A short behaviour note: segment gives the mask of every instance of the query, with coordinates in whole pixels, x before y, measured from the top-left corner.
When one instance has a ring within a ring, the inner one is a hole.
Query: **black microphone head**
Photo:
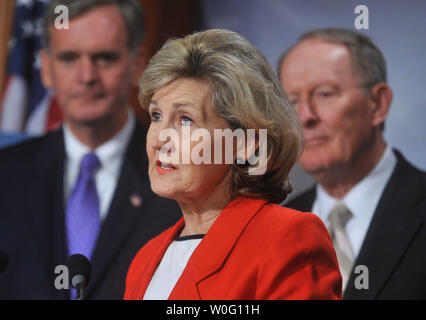
[[[9,263],[9,259],[8,255],[4,252],[0,250],[0,273],[1,273],[7,269]]]
[[[91,272],[91,266],[90,262],[84,255],[80,254],[74,254],[68,258],[68,263],[67,261],[69,271],[69,275],[71,280],[72,286],[75,287],[74,282],[76,281],[80,281],[81,280],[77,280],[75,279],[79,279],[83,276],[85,283],[81,284],[86,287],[90,280]]]

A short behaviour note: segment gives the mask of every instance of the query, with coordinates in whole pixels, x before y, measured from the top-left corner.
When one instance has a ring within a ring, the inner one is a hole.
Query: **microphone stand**
[[[74,292],[72,292],[72,298],[74,298],[77,300],[84,300],[84,290],[88,284],[90,277],[91,269],[90,262],[84,255],[78,254],[74,254],[68,258],[68,267],[70,271],[71,285],[76,291],[74,296]]]
[[[80,283],[76,285],[76,300],[83,300],[84,298],[84,288]]]

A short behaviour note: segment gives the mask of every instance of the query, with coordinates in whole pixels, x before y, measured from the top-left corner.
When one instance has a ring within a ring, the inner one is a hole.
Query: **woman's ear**
[[[391,88],[386,83],[382,82],[378,83],[371,88],[370,92],[373,109],[373,113],[372,124],[374,126],[380,126],[385,120],[389,111],[393,96]]]

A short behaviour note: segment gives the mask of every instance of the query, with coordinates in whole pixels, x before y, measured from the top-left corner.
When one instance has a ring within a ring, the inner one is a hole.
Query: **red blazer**
[[[281,299],[341,299],[341,277],[336,257],[330,237],[322,221],[312,213],[304,213],[256,199],[238,198],[226,206],[191,256],[186,267],[171,293],[169,299],[187,300],[192,299],[222,300]],[[177,237],[185,224],[182,218],[178,223],[147,243],[137,254],[128,270],[124,299],[142,299],[154,273],[170,243]]]

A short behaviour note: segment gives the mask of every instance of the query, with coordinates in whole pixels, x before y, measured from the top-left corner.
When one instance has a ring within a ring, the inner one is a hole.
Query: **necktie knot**
[[[333,228],[338,228],[345,229],[346,225],[348,222],[352,217],[353,216],[351,212],[346,206],[343,202],[338,202],[333,208],[330,213],[329,219]]]
[[[97,169],[101,166],[100,160],[99,159],[95,153],[91,152],[84,155],[81,161],[81,171],[82,175],[87,176],[93,176],[93,175]]]

